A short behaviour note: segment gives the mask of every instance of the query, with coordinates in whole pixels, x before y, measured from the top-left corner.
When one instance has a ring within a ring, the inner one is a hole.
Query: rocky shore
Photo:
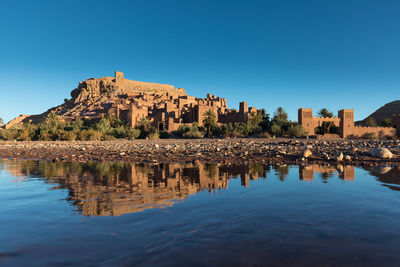
[[[196,140],[180,139],[117,141],[87,142],[69,142],[65,141],[43,142],[0,142],[0,158],[7,159],[21,159],[61,161],[124,161],[157,163],[199,161],[213,163],[238,163],[261,162],[275,164],[292,164],[315,163],[324,164],[341,162],[345,164],[371,166],[376,165],[400,165],[400,141],[372,140],[322,140],[300,139],[269,139],[248,138],[244,139],[200,139]]]

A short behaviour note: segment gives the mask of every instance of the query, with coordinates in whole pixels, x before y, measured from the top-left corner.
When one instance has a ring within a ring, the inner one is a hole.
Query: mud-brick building
[[[324,122],[332,122],[333,125],[338,128],[338,136],[342,138],[358,138],[366,136],[370,134],[374,134],[378,137],[381,138],[397,136],[400,137],[400,115],[393,115],[392,119],[392,123],[393,127],[371,127],[355,126],[354,119],[354,109],[343,109],[338,111],[338,116],[330,118],[320,117],[314,117],[312,109],[306,108],[299,108],[298,111],[298,121],[301,126],[307,131],[308,135],[314,135],[316,127],[321,127]]]
[[[147,118],[158,130],[164,130],[169,132],[177,130],[181,125],[197,123],[200,127],[202,125],[205,113],[210,110],[215,114],[218,123],[237,123],[246,122],[251,114],[258,112],[256,108],[252,107],[248,107],[246,102],[241,102],[238,111],[233,109],[228,109],[226,98],[216,97],[215,95],[207,94],[206,98],[198,98],[187,95],[184,89],[173,87],[169,85],[153,84],[142,82],[129,81],[123,78],[123,73],[116,72],[115,77],[112,81],[112,87],[119,88],[119,87],[126,88],[128,85],[136,89],[128,91],[119,89],[120,94],[114,99],[112,104],[106,113],[120,119],[129,121],[131,127],[137,126],[143,118]],[[136,87],[130,84],[133,82],[137,83]],[[140,87],[140,90],[135,90]]]

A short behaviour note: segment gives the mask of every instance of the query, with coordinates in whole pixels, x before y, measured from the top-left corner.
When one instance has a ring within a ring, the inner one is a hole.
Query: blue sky
[[[239,101],[247,101],[249,106],[262,107],[271,113],[280,105],[288,111],[290,119],[297,120],[297,108],[309,107],[315,110],[326,107],[335,112],[342,108],[354,108],[356,119],[361,119],[387,102],[399,99],[400,71],[400,1],[339,0],[333,1],[310,0],[294,1],[285,0],[267,1],[154,1],[150,0],[142,1],[30,1],[2,0],[0,4],[0,29],[2,37],[0,43],[0,117],[7,121],[20,114],[37,114],[63,102],[80,81],[90,77],[112,76],[115,69],[125,72],[125,77],[133,80],[166,83],[185,88],[190,95],[204,98],[207,92],[227,98],[229,107],[238,108]]]

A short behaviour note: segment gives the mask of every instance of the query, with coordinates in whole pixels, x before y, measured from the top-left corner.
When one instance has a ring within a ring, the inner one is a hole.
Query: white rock
[[[369,152],[372,157],[375,157],[385,159],[390,159],[394,156],[393,155],[388,149],[384,148],[382,148],[378,147],[373,149]]]
[[[304,158],[307,158],[311,156],[312,154],[312,153],[309,149],[305,149],[307,150],[304,150],[302,155],[303,155]]]
[[[352,158],[348,155],[346,155],[345,158],[346,161],[350,161],[351,159]]]

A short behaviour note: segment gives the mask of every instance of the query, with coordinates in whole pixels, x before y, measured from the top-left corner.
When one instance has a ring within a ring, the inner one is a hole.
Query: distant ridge
[[[390,102],[381,107],[361,121],[358,121],[357,124],[363,124],[366,122],[367,118],[371,117],[376,121],[374,122],[378,123],[387,118],[391,119],[393,114],[400,114],[400,100],[397,100]]]

